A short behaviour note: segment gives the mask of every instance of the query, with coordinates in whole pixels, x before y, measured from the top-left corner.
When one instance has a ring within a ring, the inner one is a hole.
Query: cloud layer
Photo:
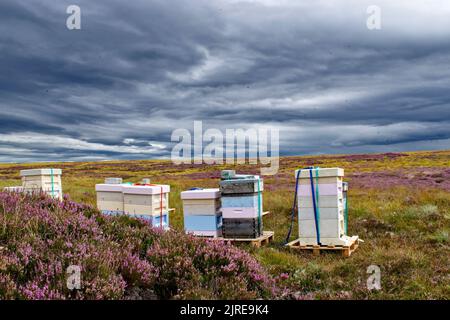
[[[6,1],[0,3],[0,161],[88,160],[156,158],[168,157],[172,148],[171,133],[176,128],[192,129],[194,120],[202,120],[205,128],[247,128],[261,126],[275,127],[280,129],[280,151],[281,155],[390,151],[450,148],[450,3],[446,1],[376,1],[381,10],[382,30],[372,31],[366,27],[368,1],[356,0],[315,1],[227,0],[76,1],[81,8],[81,30],[69,31],[66,27],[66,9],[73,1]]]

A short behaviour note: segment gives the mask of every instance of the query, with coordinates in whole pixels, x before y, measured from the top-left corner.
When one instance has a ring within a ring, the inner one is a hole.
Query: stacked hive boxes
[[[248,175],[237,175],[232,171],[227,170],[222,173],[222,178],[220,185],[222,207],[221,207],[223,222],[222,230],[224,238],[256,238],[262,235],[263,231],[262,220],[262,201],[263,181],[258,176]]]
[[[126,183],[122,183],[121,178],[107,178],[105,184],[96,184],[97,200],[97,208],[106,214],[125,214],[148,220],[153,227],[163,227],[167,229],[169,226],[169,199],[170,185],[164,185],[136,184]]]
[[[148,220],[152,226],[168,228],[169,226],[169,199],[170,185],[130,185],[123,187],[124,205],[124,213],[130,215]]]
[[[22,187],[24,192],[38,192],[42,191],[55,198],[62,200],[63,196],[61,179],[62,171],[61,169],[39,169],[21,170],[20,174],[22,178]]]
[[[100,211],[105,214],[110,214],[115,215],[124,213],[124,205],[123,186],[121,178],[106,178],[104,184],[98,184],[95,186],[97,195],[97,206]]]
[[[318,243],[322,245],[348,245],[351,238],[346,236],[344,216],[344,203],[343,182],[344,170],[340,168],[319,168],[315,169],[302,169],[299,175],[299,169],[294,173],[298,179],[298,210],[299,232],[300,245],[317,245]]]
[[[190,233],[198,236],[215,237],[221,237],[222,218],[220,210],[221,203],[220,198],[220,193],[219,189],[193,189],[191,190],[181,192],[181,198],[183,202],[184,226],[186,233]]]

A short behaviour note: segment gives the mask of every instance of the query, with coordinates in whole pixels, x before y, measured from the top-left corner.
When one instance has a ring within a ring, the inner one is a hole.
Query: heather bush
[[[158,229],[152,229],[145,221],[126,217],[105,217],[92,207],[73,202],[66,198],[60,202],[39,194],[30,195],[2,192],[0,196],[0,299],[182,299],[186,298],[237,299],[272,298],[283,294],[274,281],[250,254],[226,243],[195,238],[175,231],[164,232]],[[81,289],[69,290],[67,284],[67,268],[72,265],[81,267]]]

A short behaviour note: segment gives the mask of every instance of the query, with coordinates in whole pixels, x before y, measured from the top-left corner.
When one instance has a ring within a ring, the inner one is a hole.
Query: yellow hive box
[[[97,202],[97,208],[101,211],[106,214],[122,214],[124,211],[124,198],[122,190],[122,184],[108,184],[96,184]]]
[[[124,211],[126,214],[139,215],[160,215],[162,206],[162,212],[168,212],[169,206],[169,199],[170,185],[129,185],[127,186],[123,186],[124,206]]]
[[[181,192],[181,197],[183,204],[183,211],[185,215],[216,215],[220,211],[221,203],[220,197],[221,197],[219,188],[211,188],[209,189],[197,189],[185,191]]]

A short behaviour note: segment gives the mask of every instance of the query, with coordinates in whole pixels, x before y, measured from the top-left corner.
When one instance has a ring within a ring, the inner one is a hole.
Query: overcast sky
[[[450,148],[450,0],[399,0],[373,1],[355,0],[185,0],[139,0],[33,1],[1,0],[0,8],[0,162],[19,161],[137,159],[168,157],[173,145],[170,140],[172,130],[179,128],[193,129],[193,120],[202,120],[204,128],[255,128],[262,126],[280,129],[280,154],[285,155],[380,152]],[[67,7],[73,3],[81,7],[81,30],[67,30]],[[381,9],[381,30],[369,30],[366,25],[368,5],[378,5]]]

